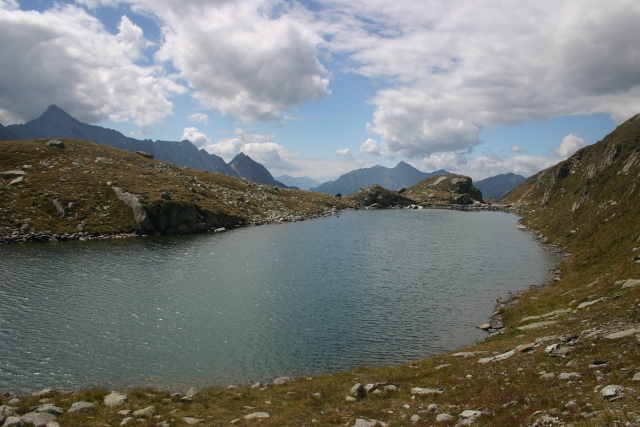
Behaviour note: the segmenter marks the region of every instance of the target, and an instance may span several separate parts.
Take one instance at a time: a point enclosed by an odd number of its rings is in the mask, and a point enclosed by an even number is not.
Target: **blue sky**
[[[421,2],[370,0],[300,2],[271,0],[219,1],[185,0],[82,0],[61,2],[0,0],[0,37],[5,40],[0,49],[0,124],[22,123],[40,115],[49,104],[56,104],[80,120],[116,129],[129,136],[159,140],[190,139],[194,144],[229,160],[241,150],[266,166],[275,175],[309,176],[323,182],[354,169],[379,164],[393,166],[402,159],[425,171],[443,168],[479,179],[510,171],[528,176],[563,159],[585,145],[595,143],[626,119],[640,112],[640,29],[640,5],[627,0],[608,5],[598,1],[476,2],[470,0]]]

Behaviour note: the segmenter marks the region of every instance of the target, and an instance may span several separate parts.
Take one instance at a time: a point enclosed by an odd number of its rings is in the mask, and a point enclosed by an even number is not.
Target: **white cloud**
[[[199,132],[197,128],[193,127],[188,127],[184,129],[181,140],[188,140],[198,147],[201,148],[211,143],[211,138],[206,135],[206,134]]]
[[[380,150],[378,142],[370,138],[363,142],[359,148],[359,152],[364,155],[369,155],[380,156]]]
[[[236,129],[234,138],[225,138],[204,147],[209,152],[218,155],[228,162],[239,153],[243,152],[254,160],[262,164],[273,174],[279,175],[288,171],[296,171],[301,169],[294,160],[300,153],[287,150],[280,145],[271,141],[274,135],[266,134],[250,134],[241,129]]]
[[[344,149],[339,149],[335,150],[336,155],[342,157],[352,157],[352,154],[349,148],[342,148]]]
[[[209,124],[209,118],[207,114],[203,113],[194,113],[187,116],[187,119],[193,122],[199,123],[207,125]]]
[[[479,144],[478,134],[482,129],[522,122],[527,119],[545,120],[553,116],[607,112],[619,123],[640,110],[640,26],[632,24],[640,20],[640,2],[628,0],[605,3],[597,0],[575,1],[542,0],[534,2],[518,2],[461,0],[449,3],[433,0],[421,1],[400,0],[390,3],[384,0],[336,0],[322,12],[324,20],[331,23],[325,30],[330,37],[330,50],[350,58],[343,68],[382,82],[383,86],[370,101],[375,107],[373,122],[369,129],[382,137],[380,152],[420,158],[434,153],[468,149]]]
[[[569,134],[563,138],[559,146],[552,149],[559,157],[566,158],[572,155],[578,150],[586,145],[584,139],[577,135],[573,134]]]
[[[514,145],[510,147],[510,152],[515,153],[525,153],[528,151],[522,148],[518,145]]]
[[[167,99],[172,93],[184,91],[183,87],[177,84],[158,67],[137,65],[136,61],[150,44],[144,37],[142,31],[124,15],[120,21],[117,34],[108,33],[98,20],[79,7],[71,5],[64,6],[58,5],[43,12],[15,10],[13,2],[3,1],[0,10],[0,39],[12,41],[0,44],[0,123],[8,124],[30,120],[40,115],[53,102],[81,121],[93,123],[102,120],[136,123],[144,130],[155,124],[163,123],[164,117],[172,113],[173,104]]]

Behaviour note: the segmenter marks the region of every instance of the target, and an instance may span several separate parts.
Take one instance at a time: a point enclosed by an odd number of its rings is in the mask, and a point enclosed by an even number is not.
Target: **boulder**
[[[183,401],[191,401],[196,394],[198,393],[196,388],[192,387],[186,392],[186,394],[180,398]]]
[[[45,427],[49,422],[57,420],[55,416],[49,413],[41,413],[31,412],[22,416],[22,420],[26,423],[24,424],[32,425],[35,427]]]
[[[25,423],[22,419],[21,417],[15,416],[10,416],[12,417],[8,417],[4,422],[3,427],[25,427]]]
[[[127,401],[127,396],[124,394],[119,393],[115,392],[113,392],[104,397],[104,404],[109,407],[120,406],[126,403]]]
[[[51,140],[49,140],[46,145],[50,147],[56,148],[63,149],[65,148],[64,144],[61,140],[53,139]]]
[[[35,410],[35,412],[40,413],[47,413],[58,416],[64,413],[64,411],[62,408],[58,407],[53,404],[45,404],[38,406]]]
[[[4,417],[4,418],[13,416],[17,416],[18,412],[18,408],[6,405],[2,405],[1,407],[0,405],[0,417]]]
[[[272,384],[277,386],[282,385],[286,383],[291,381],[293,379],[290,377],[280,377],[273,380]]]
[[[10,170],[8,171],[0,172],[0,178],[14,178],[23,177],[25,176],[25,172],[21,170]]]
[[[202,422],[205,420],[192,417],[184,417],[182,418],[185,423],[189,425],[194,425]]]
[[[361,383],[356,383],[350,390],[350,395],[356,398],[361,398],[366,396],[366,390]]]
[[[441,413],[436,416],[436,422],[449,422],[454,421],[455,418],[451,415],[447,413]]]
[[[74,402],[71,407],[67,412],[70,413],[79,412],[77,413],[93,412],[97,409],[96,408],[94,404],[89,402],[81,401],[77,402]]]
[[[134,411],[131,415],[135,418],[149,418],[155,415],[156,411],[155,407],[151,406],[138,410]]]
[[[370,419],[367,420],[363,419],[356,419],[355,423],[353,427],[378,427],[376,426],[384,427],[388,427],[387,423],[382,421]]]
[[[146,158],[153,159],[154,159],[154,155],[151,154],[143,151],[136,151],[136,154],[140,155]]]
[[[438,395],[443,393],[444,391],[443,389],[423,388],[419,387],[415,387],[411,389],[411,394],[416,395]]]
[[[268,413],[264,412],[256,412],[244,416],[245,419],[247,420],[257,418],[261,418],[259,419],[265,418],[269,418],[270,416]]]
[[[609,385],[605,387],[599,393],[601,397],[607,399],[612,398],[619,395],[624,389],[625,388],[619,385]]]
[[[19,177],[17,178],[16,178],[11,181],[10,181],[8,185],[16,185],[21,183],[24,182],[24,177]]]

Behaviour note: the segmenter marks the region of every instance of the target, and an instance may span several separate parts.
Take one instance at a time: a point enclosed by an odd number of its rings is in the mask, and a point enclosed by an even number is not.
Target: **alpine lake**
[[[306,221],[187,236],[163,236],[104,241],[54,243],[0,246],[0,388],[22,393],[48,388],[64,391],[90,387],[113,389],[152,387],[178,391],[215,385],[246,384],[250,381],[268,381],[281,376],[308,376],[351,369],[361,365],[373,366],[396,365],[468,345],[488,335],[474,326],[488,322],[497,298],[545,282],[558,257],[543,250],[528,234],[515,228],[519,217],[508,213],[435,210],[352,210],[336,216]]]

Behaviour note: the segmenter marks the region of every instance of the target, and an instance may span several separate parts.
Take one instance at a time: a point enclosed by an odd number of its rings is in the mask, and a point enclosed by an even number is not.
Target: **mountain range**
[[[498,175],[475,182],[474,186],[480,190],[485,198],[501,199],[507,195],[519,185],[526,181],[528,179],[523,176],[512,173]]]
[[[337,194],[348,195],[356,192],[361,188],[367,187],[376,184],[391,190],[411,187],[422,180],[437,175],[446,174],[450,172],[444,170],[440,170],[429,173],[422,172],[401,160],[394,168],[389,168],[379,165],[368,168],[364,168],[352,171],[340,176],[337,180],[326,182],[318,186],[310,189],[312,191],[321,192],[329,194]]]
[[[220,157],[198,148],[188,140],[178,141],[153,141],[149,139],[141,140],[126,136],[115,130],[82,123],[55,105],[51,105],[41,116],[24,124],[4,126],[0,124],[0,139],[24,140],[42,138],[69,138],[86,140],[126,150],[141,151],[151,154],[157,159],[178,165],[206,171],[219,173],[279,187],[287,187],[275,180],[264,166],[254,161],[248,156],[241,153],[228,164]]]
[[[300,177],[293,177],[286,174],[284,175],[273,178],[283,183],[289,187],[295,187],[302,190],[308,190],[312,188],[320,185],[320,182],[306,176]]]

